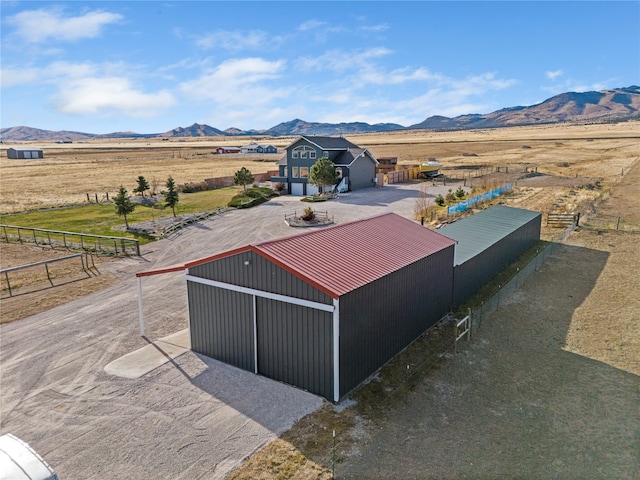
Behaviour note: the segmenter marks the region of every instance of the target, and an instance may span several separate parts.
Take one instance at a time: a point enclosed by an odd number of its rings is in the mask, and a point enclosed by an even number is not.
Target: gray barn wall
[[[199,277],[251,288],[264,291],[332,305],[333,299],[327,295],[252,251],[248,251],[189,268],[189,274]],[[251,265],[243,265],[248,260]]]
[[[340,298],[340,397],[344,396],[435,323],[450,310],[452,298],[454,249],[453,245],[349,293]]]
[[[541,215],[539,215],[475,256],[454,268],[454,308],[461,305],[475,294],[494,277],[514,262],[528,249],[534,245],[540,239],[541,221]]]
[[[190,324],[191,349],[196,352],[221,361],[245,370],[254,371],[253,314],[253,301],[251,295],[222,289],[192,282],[188,282],[187,288]]]
[[[332,313],[263,298],[257,298],[258,349],[258,370],[260,374],[298,387],[331,400],[333,399],[333,356]]]

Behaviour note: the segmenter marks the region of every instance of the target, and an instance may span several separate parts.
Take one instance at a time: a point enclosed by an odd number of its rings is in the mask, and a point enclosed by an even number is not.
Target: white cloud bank
[[[100,36],[105,26],[119,21],[123,18],[121,15],[100,10],[90,11],[78,16],[65,17],[62,10],[56,9],[47,10],[42,9],[21,12],[7,19],[7,23],[15,27],[15,34],[27,43],[42,43],[49,40],[56,40],[70,42],[85,38],[94,38]]]

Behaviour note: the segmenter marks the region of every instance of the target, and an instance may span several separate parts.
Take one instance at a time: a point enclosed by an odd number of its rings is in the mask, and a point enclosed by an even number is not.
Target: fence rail
[[[36,245],[48,246],[52,248],[63,248],[69,250],[81,250],[101,255],[133,255],[140,256],[140,250],[139,241],[136,239],[88,234],[18,226],[0,224],[0,240],[9,243],[32,243]]]
[[[10,298],[14,295],[9,276],[9,273],[28,269],[40,266],[44,266],[47,279],[49,283],[53,286],[49,265],[53,263],[79,258],[82,270],[90,276],[90,270],[93,269],[97,271],[94,261],[93,255],[84,252],[71,255],[45,260],[23,265],[0,270],[0,276],[4,276]]]
[[[580,219],[580,213],[548,213],[547,215],[546,224],[551,227],[557,227],[564,228],[574,226],[578,226]]]

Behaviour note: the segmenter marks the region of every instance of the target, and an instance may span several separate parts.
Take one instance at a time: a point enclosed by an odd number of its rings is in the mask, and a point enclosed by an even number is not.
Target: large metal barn
[[[359,384],[451,310],[453,280],[454,240],[392,213],[247,246],[186,264],[191,350],[243,369],[299,387],[336,402]]]
[[[537,242],[540,238],[542,213],[538,212],[498,205],[447,225],[439,229],[440,233],[451,238],[457,242],[455,254],[453,296],[453,307],[460,306],[496,275],[513,263],[518,257]]]

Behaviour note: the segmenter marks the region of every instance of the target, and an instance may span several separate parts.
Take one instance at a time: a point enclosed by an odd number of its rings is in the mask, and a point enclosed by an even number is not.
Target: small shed
[[[380,173],[386,173],[395,170],[397,166],[397,157],[376,157],[379,163],[377,171]]]
[[[8,148],[7,151],[7,158],[12,159],[35,159],[44,158],[44,154],[42,149],[28,148]]]
[[[522,254],[540,239],[541,222],[542,214],[539,212],[497,205],[442,227],[438,231],[442,234],[456,241],[454,268],[453,303],[454,307],[460,306],[496,275],[513,263]]]
[[[235,366],[304,389],[335,402],[358,385],[450,311],[453,279],[454,241],[393,213],[386,214],[247,246],[186,264],[189,319],[192,350]]]

